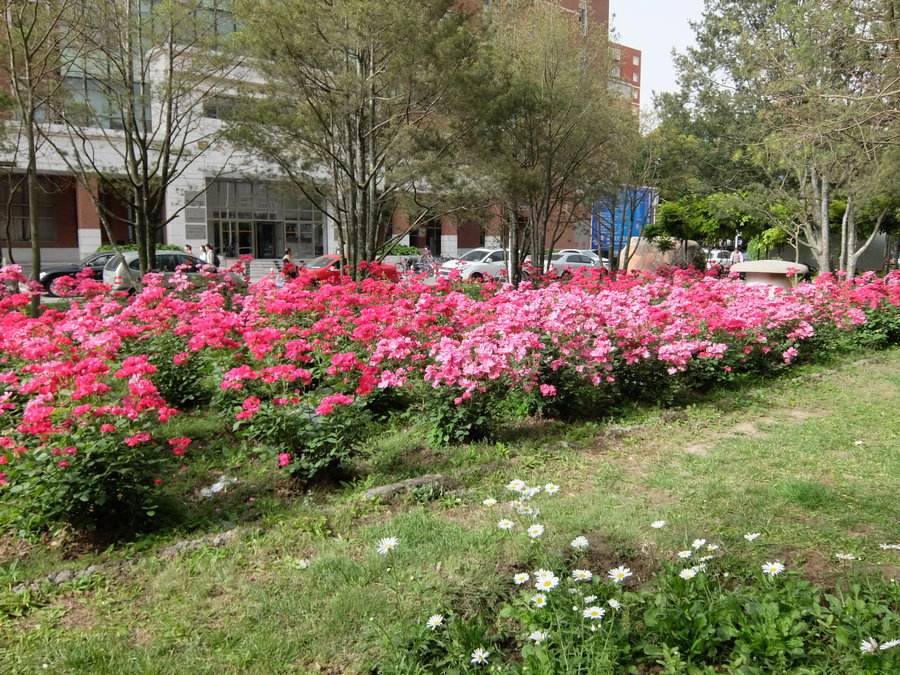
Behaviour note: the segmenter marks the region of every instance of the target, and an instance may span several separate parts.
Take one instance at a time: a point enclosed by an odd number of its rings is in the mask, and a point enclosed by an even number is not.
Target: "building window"
[[[28,217],[27,195],[24,182],[19,183],[20,176],[16,176],[13,180],[7,179],[0,182],[0,200],[5,204],[9,198],[12,189],[12,197],[9,201],[10,231],[13,240],[19,242],[30,242],[30,233]],[[55,243],[58,238],[56,211],[56,194],[61,188],[51,180],[40,179],[40,183],[37,192],[37,218],[40,241],[44,243]]]
[[[236,98],[224,95],[212,95],[203,100],[203,117],[223,120],[227,119],[234,109],[236,105]]]
[[[610,69],[610,76],[615,79],[621,79],[621,67],[618,65],[613,65]]]
[[[640,77],[639,73],[635,72],[632,75],[632,80],[637,83],[638,82],[640,81]]]
[[[620,47],[613,47],[611,50],[611,57],[613,61],[621,61],[622,56]]]
[[[634,66],[639,67],[641,63],[641,57],[637,55],[633,55],[632,62]]]
[[[634,101],[638,101],[640,97],[640,93],[639,89],[633,89],[632,92],[632,98]]]
[[[207,217],[216,249],[228,257],[251,255],[258,258],[280,258],[284,249],[289,246],[297,258],[311,258],[324,254],[324,216],[313,203],[296,193],[296,189],[283,185],[219,179],[210,183],[206,197]]]

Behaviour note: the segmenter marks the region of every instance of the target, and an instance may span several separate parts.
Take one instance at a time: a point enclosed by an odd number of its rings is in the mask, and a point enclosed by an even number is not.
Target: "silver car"
[[[548,264],[548,271],[551,266],[560,276],[574,273],[580,269],[586,268],[591,269],[599,268],[601,266],[599,258],[592,258],[580,252],[562,252],[551,255]]]
[[[136,291],[141,281],[139,258],[138,253],[134,251],[129,251],[114,255],[106,264],[103,269],[103,283],[109,286],[114,291]],[[156,252],[156,270],[165,274],[175,273],[180,266],[187,265],[188,274],[198,273],[206,263],[202,260],[183,252],[165,250]]]

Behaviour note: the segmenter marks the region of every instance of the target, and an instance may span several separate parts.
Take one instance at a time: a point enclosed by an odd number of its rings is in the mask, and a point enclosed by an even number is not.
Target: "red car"
[[[299,275],[309,281],[323,283],[334,283],[339,281],[342,275],[342,269],[343,263],[339,255],[331,254],[321,256],[310,261],[299,270]],[[370,263],[370,276],[374,278],[385,279],[396,282],[401,278],[395,265],[388,263]]]

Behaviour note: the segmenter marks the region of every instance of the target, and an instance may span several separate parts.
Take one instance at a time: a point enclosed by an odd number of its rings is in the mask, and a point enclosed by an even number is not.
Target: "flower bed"
[[[789,292],[677,271],[667,276],[582,276],[565,283],[549,282],[517,289],[490,284],[472,289],[445,282],[433,287],[411,280],[397,284],[377,280],[312,287],[298,281],[279,287],[270,279],[258,283],[245,295],[236,290],[229,275],[201,277],[148,275],[143,291],[132,298],[107,294],[93,282],[83,281],[86,295],[61,312],[50,307],[36,320],[26,317],[27,293],[0,293],[0,497],[6,505],[3,519],[29,529],[60,520],[87,527],[112,518],[130,520],[155,515],[161,483],[189,449],[190,439],[166,437],[164,423],[181,410],[211,405],[230,421],[232,431],[264,449],[283,469],[306,479],[345,461],[376,420],[416,405],[432,422],[434,440],[455,442],[491,432],[506,409],[573,417],[604,414],[618,402],[635,398],[658,400],[747,373],[777,371],[836,342],[849,339],[879,345],[900,341],[900,273],[882,279],[869,275],[850,283],[828,276]],[[0,282],[25,281],[15,268],[0,270]]]

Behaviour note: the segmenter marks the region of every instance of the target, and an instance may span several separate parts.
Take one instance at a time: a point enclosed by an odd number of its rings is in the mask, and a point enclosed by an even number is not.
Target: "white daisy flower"
[[[711,555],[707,555],[699,558],[698,559],[699,562],[704,563],[714,559],[715,556]]]
[[[483,500],[482,504],[487,507],[492,507],[496,505],[498,503],[496,499],[492,498],[487,498]]]
[[[399,539],[396,537],[381,538],[377,543],[377,552],[381,555],[385,556],[397,548],[399,544]]]
[[[583,617],[587,619],[596,620],[600,620],[606,615],[606,610],[601,607],[597,606],[591,606],[584,609],[582,613]]]
[[[479,647],[472,652],[470,662],[475,665],[485,665],[488,663],[488,659],[490,652],[483,648]]]
[[[766,562],[762,567],[762,571],[767,575],[771,577],[776,576],[780,574],[785,570],[785,566],[780,562],[776,561],[774,562]]]
[[[678,551],[677,556],[681,559],[686,559],[690,558],[693,554],[693,551],[689,550]]]
[[[527,489],[527,486],[525,482],[519,479],[514,479],[507,484],[506,487],[507,490],[520,493]]]
[[[591,571],[584,569],[574,569],[571,574],[572,578],[576,581],[590,581],[593,575]]]
[[[613,609],[617,611],[619,611],[622,607],[622,605],[618,600],[614,599],[609,599],[607,604]]]
[[[537,644],[542,642],[547,639],[548,635],[545,631],[534,631],[529,634],[528,639],[533,642]]]
[[[523,490],[522,494],[525,499],[529,499],[535,496],[541,492],[542,487],[528,487]]]
[[[443,625],[444,619],[443,615],[437,614],[430,616],[426,622],[426,626],[431,630],[435,630]]]
[[[699,564],[694,566],[693,569],[695,569],[698,573],[707,569],[707,567],[705,563],[701,563]]]
[[[589,543],[586,537],[582,536],[577,536],[579,537],[574,538],[570,543],[571,548],[582,551],[588,549]]]
[[[585,603],[589,604],[593,602],[597,599],[597,595],[589,595],[584,598]]]
[[[535,539],[541,537],[545,529],[543,525],[538,524],[534,524],[527,529],[527,533],[530,538]]]
[[[884,651],[895,647],[900,645],[900,639],[894,639],[883,643],[879,646],[879,650]]]
[[[616,583],[621,583],[627,578],[633,576],[632,571],[628,568],[620,565],[619,567],[609,570],[608,575],[609,579]]]
[[[543,576],[535,580],[535,588],[538,590],[548,591],[557,587],[559,583],[559,578],[552,574]]]
[[[295,565],[298,569],[303,570],[308,569],[311,563],[309,559],[302,558],[295,561]]]
[[[719,550],[719,545],[710,543],[706,547],[707,551],[712,552]]]
[[[552,483],[547,483],[543,488],[545,493],[549,495],[553,495],[557,494],[560,490],[560,486]]]
[[[853,561],[859,559],[855,555],[847,553],[837,553],[835,556],[837,560],[844,561]]]
[[[685,580],[689,580],[695,577],[698,573],[696,568],[692,567],[683,569],[679,572],[679,577]]]
[[[752,542],[762,535],[758,532],[753,532],[755,533],[750,533],[744,534],[744,539],[749,542]]]
[[[656,520],[650,524],[650,527],[654,529],[660,529],[666,526],[667,522],[668,521],[662,520]]]
[[[545,607],[547,603],[547,599],[545,594],[540,593],[534,594],[531,599],[531,603],[537,608],[541,608]]]
[[[515,585],[521,585],[526,583],[529,581],[530,577],[528,573],[522,572],[523,573],[518,573],[514,575],[513,580]]]
[[[513,529],[515,524],[512,520],[506,519],[502,519],[497,523],[498,528],[502,530],[509,531]]]
[[[875,652],[879,648],[879,644],[875,639],[870,637],[862,641],[860,645],[860,652],[863,654],[870,654]]]
[[[545,569],[541,568],[533,571],[533,576],[537,579],[544,577],[550,576],[554,576],[554,573],[552,571]]]
[[[706,545],[706,540],[704,539],[695,539],[692,544],[692,548],[696,550],[700,549],[701,548]]]
[[[516,510],[518,514],[524,516],[528,516],[537,515],[536,509],[526,504],[522,504],[518,506],[517,505]]]

